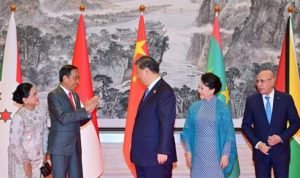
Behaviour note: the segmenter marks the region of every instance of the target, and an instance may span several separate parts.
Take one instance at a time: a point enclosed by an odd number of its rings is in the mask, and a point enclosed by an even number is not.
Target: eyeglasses
[[[271,80],[272,78],[268,79],[264,79],[266,80],[261,79],[257,79],[255,80],[256,84],[261,83],[263,84],[266,83],[266,82]]]

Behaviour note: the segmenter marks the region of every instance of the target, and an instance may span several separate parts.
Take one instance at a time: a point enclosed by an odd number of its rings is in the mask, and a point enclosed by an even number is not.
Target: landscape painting
[[[58,73],[61,66],[71,63],[73,54],[78,22],[80,13],[79,8],[80,2],[86,5],[84,15],[94,93],[101,98],[101,103],[97,111],[97,115],[100,128],[124,128],[126,119],[130,84],[131,71],[139,18],[141,14],[139,7],[142,3],[146,8],[144,14],[147,39],[151,56],[155,58],[160,64],[161,76],[173,87],[177,101],[177,116],[176,127],[182,127],[188,107],[198,99],[197,87],[200,77],[205,71],[209,44],[214,16],[214,4],[219,3],[221,7],[219,19],[228,88],[230,93],[231,110],[234,119],[235,127],[239,128],[241,119],[243,115],[246,97],[255,92],[255,76],[262,69],[270,69],[276,72],[281,51],[281,47],[288,16],[287,7],[290,3],[279,0],[150,0],[107,0],[103,1],[91,0],[42,0],[20,1],[16,0],[17,9],[15,16],[17,26],[18,46],[22,69],[23,81],[33,82],[38,88],[42,103],[46,107],[46,98],[48,93],[59,84]],[[7,0],[3,0],[0,9],[0,59],[2,63],[8,23],[11,13],[9,8],[12,2]],[[299,59],[299,12],[297,10],[293,15],[296,52]],[[298,9],[300,3],[296,1],[292,4]]]

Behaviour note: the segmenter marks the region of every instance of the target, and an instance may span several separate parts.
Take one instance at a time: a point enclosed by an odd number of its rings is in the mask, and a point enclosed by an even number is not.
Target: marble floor
[[[125,164],[124,159],[123,161],[122,143],[101,143],[104,166],[104,172],[101,178],[132,178],[131,174]],[[240,133],[237,133],[237,144],[239,160],[240,168],[240,178],[255,178],[254,173],[254,168],[252,162],[252,153],[250,148],[244,138]],[[177,142],[176,148],[177,152],[178,161],[174,167],[173,172],[173,178],[189,178],[189,172],[185,162],[184,151],[180,143]]]
[[[123,158],[122,144],[123,134],[119,135],[109,134],[105,136],[105,134],[100,135],[102,152],[104,167],[104,172],[101,178],[133,178],[127,167]],[[250,148],[244,137],[243,137],[241,133],[236,133],[238,153],[240,168],[240,178],[255,178],[254,173],[254,168],[252,162],[252,153]],[[178,161],[174,166],[173,173],[173,178],[189,178],[189,171],[186,164],[184,156],[184,151],[178,139],[178,135],[175,135]],[[52,178],[50,176],[46,178]]]

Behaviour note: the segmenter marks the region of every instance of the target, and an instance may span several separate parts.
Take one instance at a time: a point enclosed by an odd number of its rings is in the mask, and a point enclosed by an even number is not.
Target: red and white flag
[[[82,154],[83,176],[85,178],[96,178],[100,176],[103,172],[102,155],[100,142],[99,138],[96,110],[92,114],[92,119],[87,123],[81,127],[81,134]],[[79,95],[82,103],[94,96],[92,84],[90,67],[89,62],[87,44],[85,30],[84,17],[81,13],[79,21],[77,34],[74,51],[72,64],[78,67],[79,72],[80,76],[80,80],[79,84],[76,89],[76,91]]]
[[[12,12],[8,28],[6,41],[5,43],[4,56],[1,74],[0,89],[0,142],[1,140],[0,147],[0,178],[8,178],[8,152],[7,152],[9,141],[9,134],[12,115],[16,112],[18,108],[12,100],[12,92],[16,89],[17,85],[22,82],[22,77],[21,72],[19,54],[18,56],[17,40],[16,25],[14,17],[14,12]]]

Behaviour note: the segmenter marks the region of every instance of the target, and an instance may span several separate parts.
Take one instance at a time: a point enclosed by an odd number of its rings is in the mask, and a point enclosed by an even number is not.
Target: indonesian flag
[[[286,30],[282,46],[281,56],[277,73],[276,85],[276,89],[282,92],[287,93],[291,95],[297,108],[298,114],[300,113],[300,83],[297,63],[296,56],[295,46],[293,34],[293,29],[291,15],[288,19]],[[294,136],[291,140],[290,144],[291,148],[291,158],[289,168],[289,178],[299,177],[300,173],[300,158],[299,160],[300,154],[300,129]]]
[[[18,108],[12,100],[12,92],[16,89],[17,85],[22,82],[22,78],[20,65],[20,61],[18,53],[17,44],[17,40],[16,25],[14,17],[14,12],[12,12],[8,28],[7,35],[4,52],[4,56],[2,68],[1,72],[0,93],[1,93],[0,98],[0,142],[1,140],[0,149],[0,178],[8,178],[8,152],[7,152],[9,141],[9,136],[11,120],[13,115],[17,110]]]
[[[138,106],[146,88],[137,77],[136,72],[136,68],[135,63],[140,57],[144,56],[149,55],[149,53],[146,35],[145,30],[143,13],[142,13],[139,20],[138,32],[137,37],[135,50],[133,63],[132,66],[132,71],[130,89],[128,104],[128,108],[126,122],[125,132],[123,146],[123,152],[126,163],[135,178],[136,176],[136,172],[134,164],[131,162],[130,155],[132,136],[133,128],[137,112]]]
[[[95,109],[92,114],[92,119],[87,123],[81,127],[81,134],[82,154],[83,176],[85,178],[96,178],[100,176],[103,172],[102,155],[99,137],[97,120],[96,111]],[[80,80],[79,84],[76,89],[76,91],[79,95],[82,103],[94,96],[92,84],[90,68],[88,54],[87,44],[85,32],[84,17],[81,13],[78,26],[77,36],[76,40],[75,45],[72,64],[78,67],[79,72],[80,76]]]

